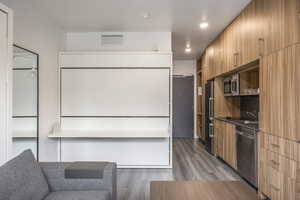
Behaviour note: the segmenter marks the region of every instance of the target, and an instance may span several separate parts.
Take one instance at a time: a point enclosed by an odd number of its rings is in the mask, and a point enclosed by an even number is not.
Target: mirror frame
[[[37,121],[37,127],[36,147],[36,158],[38,162],[39,160],[39,126],[40,128],[39,121],[40,121],[39,102],[40,99],[39,94],[40,85],[39,80],[40,80],[39,73],[40,67],[39,58],[39,54],[35,52],[20,46],[16,44],[13,44],[14,49],[15,47],[23,50],[33,54],[36,55],[37,59],[36,63],[37,65],[37,98],[37,115],[35,116]],[[16,118],[17,117],[12,115],[12,118]],[[14,67],[12,67],[12,72],[14,69]]]

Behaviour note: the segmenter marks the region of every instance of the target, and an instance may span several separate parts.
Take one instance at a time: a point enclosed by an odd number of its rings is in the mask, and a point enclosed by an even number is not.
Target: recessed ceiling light
[[[189,47],[186,47],[185,52],[187,53],[189,53],[193,50]]]
[[[200,25],[201,30],[202,29],[205,29],[210,25],[206,22],[202,22]]]
[[[186,44],[185,52],[188,53],[190,53],[192,51],[190,43],[190,42],[189,40]]]

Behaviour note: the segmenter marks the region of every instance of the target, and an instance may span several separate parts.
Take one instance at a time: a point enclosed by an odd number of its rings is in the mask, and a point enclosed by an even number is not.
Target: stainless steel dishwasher
[[[254,130],[245,127],[239,126],[236,127],[237,141],[237,169],[240,176],[241,176],[254,186],[257,187],[257,155],[257,132]]]

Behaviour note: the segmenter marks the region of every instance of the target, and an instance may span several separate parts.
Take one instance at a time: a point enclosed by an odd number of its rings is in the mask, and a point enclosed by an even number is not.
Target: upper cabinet
[[[264,23],[264,31],[262,39],[264,44],[264,50],[263,54],[268,55],[273,52],[296,43],[300,42],[300,20],[299,16],[300,12],[300,0],[256,0],[257,3],[260,4],[259,10],[264,13],[261,13],[262,19]]]
[[[223,45],[224,51],[224,61],[223,72],[227,72],[232,70],[234,66],[236,61],[236,56],[235,58],[236,52],[236,44],[235,46],[236,40],[234,32],[234,26],[232,25],[228,27],[227,28],[223,33],[224,35],[224,47]]]
[[[262,57],[270,54],[281,49],[300,42],[300,0],[253,0],[229,26],[224,31],[207,49],[206,57],[208,57],[207,67],[209,68],[207,74],[208,78],[212,78],[226,72],[232,71],[237,67],[247,64]]]
[[[284,44],[287,46],[300,42],[300,1],[298,0],[284,0],[284,28],[283,26],[284,34]]]
[[[258,19],[259,15],[257,15],[257,10],[256,2],[252,1],[244,10],[241,14],[239,26],[238,28],[239,32],[239,41],[240,39],[239,46],[239,53],[238,66],[240,66],[246,64],[259,58],[260,52],[259,54],[260,36],[260,30],[261,26],[257,26]]]

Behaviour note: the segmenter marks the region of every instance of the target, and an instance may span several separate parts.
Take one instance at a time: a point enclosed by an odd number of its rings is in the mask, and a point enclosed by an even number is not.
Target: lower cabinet
[[[215,151],[216,155],[223,159],[226,163],[230,165],[232,168],[237,169],[237,159],[236,142],[236,138],[235,125],[223,121],[217,120],[215,120]]]
[[[259,191],[268,197],[273,200],[300,200],[300,164],[298,160],[292,159],[291,153],[287,153],[288,156],[283,155],[282,151],[278,152],[278,148],[284,149],[283,144],[279,145],[275,144],[277,147],[272,149],[272,146],[274,139],[267,139],[270,142],[266,142],[266,140],[269,136],[268,134],[260,133],[259,136],[260,143],[259,148]],[[292,145],[286,141],[286,145]],[[279,142],[282,138],[278,138]],[[268,145],[264,145],[267,143]]]

